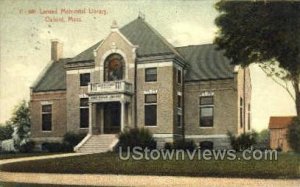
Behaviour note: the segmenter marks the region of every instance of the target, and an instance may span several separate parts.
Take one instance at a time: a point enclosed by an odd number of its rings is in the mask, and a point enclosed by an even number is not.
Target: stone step
[[[77,152],[84,153],[97,153],[110,151],[112,143],[115,143],[118,137],[117,136],[113,134],[108,134],[110,135],[94,135],[90,136],[88,140],[81,145],[82,146],[77,149]]]

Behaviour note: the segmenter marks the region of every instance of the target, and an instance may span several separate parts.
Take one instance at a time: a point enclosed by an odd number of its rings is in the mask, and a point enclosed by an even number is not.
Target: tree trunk
[[[300,81],[299,76],[294,76],[296,77],[292,79],[294,80],[292,80],[295,93],[295,103],[297,115],[297,117],[300,117],[300,86],[299,88]]]

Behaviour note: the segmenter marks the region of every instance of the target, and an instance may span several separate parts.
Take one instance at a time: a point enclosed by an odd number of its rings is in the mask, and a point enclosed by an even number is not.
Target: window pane
[[[213,96],[208,96],[206,97],[200,97],[200,105],[213,105]]]
[[[89,106],[88,99],[89,98],[80,98],[80,106]]]
[[[146,71],[147,76],[149,74],[157,74],[157,68],[147,68]]]
[[[90,81],[90,73],[83,73],[85,74],[80,74],[80,86],[87,86]]]
[[[80,128],[87,128],[89,125],[89,109],[87,108],[81,108],[80,111]]]
[[[177,70],[178,83],[181,84],[182,80],[182,75],[181,70]]]
[[[42,112],[49,113],[53,112],[52,111],[52,105],[42,105]]]
[[[200,120],[200,126],[203,127],[212,127],[213,125],[213,117],[201,117]]]
[[[177,115],[177,126],[181,126],[181,115]]]
[[[157,68],[148,68],[146,69],[145,70],[145,81],[148,82],[153,81],[157,81]]]
[[[201,110],[201,117],[213,116],[213,108],[211,107],[207,107],[199,109]]]
[[[146,95],[145,96],[145,103],[156,103],[157,101],[157,95],[155,94],[148,94]]]
[[[181,100],[181,96],[180,95],[176,96],[178,97],[177,106],[179,108],[181,108],[182,104],[181,106],[182,101]]]
[[[157,120],[157,106],[155,105],[145,105],[145,126],[156,126]]]
[[[51,131],[52,127],[52,114],[42,114],[42,130],[45,131]]]
[[[213,107],[206,107],[204,108],[200,108],[200,126],[203,127],[212,127],[213,125]]]

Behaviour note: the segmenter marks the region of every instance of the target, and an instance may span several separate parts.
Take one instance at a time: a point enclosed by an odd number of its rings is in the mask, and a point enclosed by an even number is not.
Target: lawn
[[[300,178],[300,156],[295,154],[280,154],[277,161],[256,161],[236,160],[232,161],[228,160],[212,160],[208,161],[195,159],[193,160],[171,160],[165,161],[160,159],[158,160],[144,160],[136,161],[131,159],[126,161],[120,160],[118,154],[114,153],[104,153],[100,154],[96,154],[44,160],[28,161],[20,163],[15,163],[2,165],[0,169],[4,171],[27,172],[59,173],[88,174],[121,174],[140,175],[191,176],[203,176],[226,177],[268,178]]]
[[[0,153],[0,160],[8,159],[19,158],[27,157],[38,156],[42,156],[51,155],[55,153]]]

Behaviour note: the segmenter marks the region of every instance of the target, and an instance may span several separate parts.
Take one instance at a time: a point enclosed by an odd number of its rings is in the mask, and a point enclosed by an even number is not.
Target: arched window
[[[107,81],[111,81],[122,80],[124,76],[124,71],[125,65],[124,60],[122,56],[116,53],[113,53],[106,58],[104,62],[104,69],[105,67],[104,74],[104,80]]]

